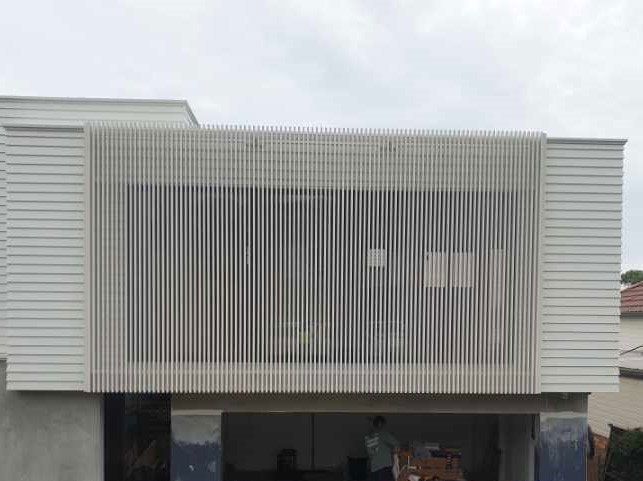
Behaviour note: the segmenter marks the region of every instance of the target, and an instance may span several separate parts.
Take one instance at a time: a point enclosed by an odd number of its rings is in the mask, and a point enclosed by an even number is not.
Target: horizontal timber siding
[[[33,354],[25,344],[36,342],[32,330],[26,331],[12,327],[9,340],[7,336],[7,210],[12,208],[7,203],[7,160],[5,128],[9,129],[13,126],[43,126],[36,143],[32,145],[33,136],[14,134],[12,150],[18,156],[22,149],[29,149],[29,156],[21,156],[21,163],[14,166],[13,175],[14,185],[21,185],[23,190],[14,192],[13,199],[18,202],[30,202],[33,210],[22,211],[20,219],[14,217],[11,224],[16,237],[23,239],[24,246],[15,246],[11,251],[17,256],[15,262],[23,262],[26,254],[39,240],[29,237],[32,220],[39,221],[42,228],[49,234],[56,222],[73,217],[82,222],[83,211],[72,211],[76,206],[65,197],[83,187],[66,183],[66,179],[83,174],[84,163],[69,163],[83,144],[83,139],[59,138],[59,131],[48,131],[47,126],[80,124],[91,121],[144,121],[196,125],[196,121],[186,101],[165,101],[23,97],[0,97],[0,360],[8,355],[10,339],[15,343],[14,356],[8,360],[8,388],[13,389],[77,389],[82,386],[65,374],[57,383],[49,373],[76,368],[67,354],[57,354],[40,364],[28,360]],[[49,250],[41,250],[45,257],[34,257],[24,269],[31,272],[14,273],[13,278],[20,282],[18,290],[36,271],[46,269],[61,281],[59,288],[63,289],[72,278],[60,271],[61,267],[52,267],[47,259],[56,253],[61,254],[82,244],[82,238],[76,240],[73,248],[68,245],[69,239],[57,237],[50,239]],[[51,183],[46,199],[36,202],[33,198],[44,182]],[[42,319],[43,326],[49,325],[58,314],[52,312],[51,317]],[[30,289],[44,289],[48,283],[33,282]],[[70,331],[61,330],[58,339],[69,338]],[[47,211],[49,219],[46,223],[41,217]],[[43,373],[42,384],[38,382],[39,370]],[[82,319],[79,319],[76,329],[82,329]],[[13,293],[14,296],[28,297],[32,295]],[[33,172],[40,172],[38,177],[34,182]],[[65,366],[55,366],[63,359]],[[51,210],[52,205],[58,206],[60,210]],[[24,370],[29,370],[30,374],[20,375]],[[52,346],[58,352],[62,352],[59,347]],[[36,264],[42,260],[42,267]]]
[[[6,274],[7,259],[6,255],[7,211],[6,178],[6,137],[4,128],[0,124],[0,360],[6,359],[7,353],[6,328],[6,285],[7,281]]]
[[[547,140],[545,171],[542,250],[542,292],[541,387],[543,392],[596,391],[616,391],[618,387],[618,366],[619,284],[621,241],[623,142],[617,141],[558,139]]]
[[[84,386],[84,214],[84,134],[82,128],[7,128],[8,257],[7,282],[7,312],[9,355],[7,370],[7,389],[28,389],[36,384],[41,389],[83,390]],[[65,175],[52,174],[47,171],[51,166],[73,169]]]

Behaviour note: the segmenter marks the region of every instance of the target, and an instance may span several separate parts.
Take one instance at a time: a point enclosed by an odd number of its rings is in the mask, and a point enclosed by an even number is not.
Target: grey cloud
[[[512,0],[484,2],[418,1],[394,2],[373,1],[319,2],[286,0],[261,2],[122,0],[118,2],[14,2],[5,6],[0,21],[0,90],[1,94],[142,97],[175,97],[188,99],[200,120],[211,123],[253,123],[383,127],[538,129],[554,135],[627,137],[623,266],[643,266],[643,164],[637,160],[643,152],[643,48],[643,3],[632,1],[517,2]]]

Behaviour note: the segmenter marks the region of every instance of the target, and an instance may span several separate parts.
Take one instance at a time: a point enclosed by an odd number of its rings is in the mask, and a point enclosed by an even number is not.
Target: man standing
[[[394,481],[392,468],[394,451],[399,445],[398,441],[389,433],[385,430],[386,422],[385,418],[381,416],[376,416],[373,421],[373,429],[369,434],[365,436],[365,445],[370,461],[371,481]]]

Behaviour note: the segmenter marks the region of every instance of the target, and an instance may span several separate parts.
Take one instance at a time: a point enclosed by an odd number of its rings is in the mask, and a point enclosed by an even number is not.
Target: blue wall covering
[[[171,456],[171,481],[222,481],[221,414],[186,414],[172,413],[171,427],[172,431]]]
[[[539,481],[586,481],[586,458],[587,420],[586,416],[569,413],[559,414],[541,414],[540,431],[538,446],[537,467]]]

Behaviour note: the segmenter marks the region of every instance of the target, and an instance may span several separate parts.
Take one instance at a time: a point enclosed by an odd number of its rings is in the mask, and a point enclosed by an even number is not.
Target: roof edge
[[[15,129],[30,130],[81,130],[84,128],[85,122],[78,121],[58,122],[49,124],[47,123],[41,123],[23,122],[17,121],[19,122],[10,122],[0,123],[0,127],[9,130]]]
[[[595,144],[611,145],[624,146],[628,141],[628,139],[620,138],[602,138],[580,137],[547,137],[547,143],[570,144],[590,144],[597,145]]]
[[[643,285],[643,281],[638,281],[640,282],[637,282],[628,286],[621,290],[621,294],[622,293],[637,287]]]
[[[197,119],[188,101],[186,100],[181,100],[181,102],[183,102],[188,114],[188,115],[193,122],[195,126],[200,126],[200,124]]]
[[[179,105],[185,108],[188,116],[194,125],[200,125],[188,101],[184,99],[155,99],[133,98],[118,98],[96,97],[67,97],[45,96],[27,96],[5,95],[0,95],[0,102],[4,100],[9,101],[15,101],[34,102],[38,101],[53,102],[84,103],[88,102],[107,103],[117,104],[122,103],[155,104]]]
[[[620,366],[619,371],[620,376],[631,378],[643,379],[643,369],[621,367]]]

